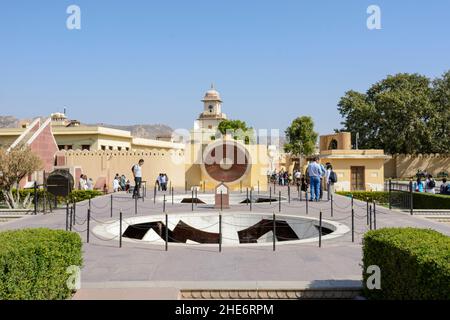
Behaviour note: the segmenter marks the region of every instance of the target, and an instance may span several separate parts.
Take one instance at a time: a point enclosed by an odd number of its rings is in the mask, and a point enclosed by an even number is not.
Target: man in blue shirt
[[[315,157],[313,162],[311,162],[308,166],[307,172],[310,179],[311,197],[311,201],[319,201],[320,195],[320,187],[321,177],[325,175],[326,172],[324,168],[320,163],[319,165],[319,158]]]

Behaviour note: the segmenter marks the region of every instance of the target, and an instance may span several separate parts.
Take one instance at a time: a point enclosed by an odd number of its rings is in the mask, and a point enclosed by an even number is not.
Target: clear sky
[[[450,0],[415,1],[411,0],[274,1],[252,0],[169,0],[165,1],[139,0],[39,0],[0,0],[0,115],[12,115],[23,118],[49,114],[67,107],[70,118],[90,123],[99,122],[119,124],[163,123],[175,128],[190,128],[202,109],[201,97],[213,81],[225,101],[223,108],[230,118],[238,118],[257,128],[286,128],[295,116],[312,115],[319,133],[328,133],[340,126],[340,118],[336,108],[340,97],[349,89],[364,90],[387,75],[402,72],[418,72],[434,78],[450,68]],[[371,3],[381,7],[382,30],[368,30],[366,26],[367,8]],[[81,30],[66,29],[67,7],[76,3],[81,9]]]

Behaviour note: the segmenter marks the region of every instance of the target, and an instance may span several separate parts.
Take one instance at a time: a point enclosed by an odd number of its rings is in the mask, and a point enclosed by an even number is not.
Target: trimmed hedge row
[[[364,295],[370,299],[380,299],[389,300],[393,299],[412,300],[435,300],[450,299],[450,237],[433,230],[410,228],[385,228],[365,233],[363,241],[363,270],[367,270],[368,266],[375,265],[380,268],[381,276],[381,290],[371,290],[366,287],[367,280],[370,275],[363,271]]]
[[[335,193],[337,193],[337,194],[349,197],[353,194],[354,199],[360,200],[362,201],[366,201],[366,199],[369,199],[369,202],[375,201],[381,204],[385,204],[389,203],[389,192],[379,191],[368,192],[364,191],[358,191],[350,192],[344,191],[340,191]]]
[[[96,190],[73,190],[67,199],[72,202],[74,201],[78,202],[86,200],[99,196],[103,194],[103,192]],[[19,191],[21,200],[30,194],[32,198],[34,195],[34,189],[20,189]],[[39,199],[43,199],[45,193],[45,197],[48,199],[54,200],[54,196],[48,192],[46,192],[42,189],[38,189],[38,195]],[[65,203],[65,199],[62,197],[58,197],[58,203]],[[4,201],[3,193],[0,191],[0,202]],[[17,190],[13,190],[13,195],[17,195]]]
[[[425,193],[420,193],[414,192],[413,197],[414,209],[450,209],[450,196],[448,195],[435,194]]]
[[[413,192],[413,199],[414,209],[450,209],[450,196],[446,195],[426,193]],[[349,192],[341,191],[335,193],[345,196],[349,196],[353,195],[354,199],[365,201],[369,199],[370,202],[375,201],[381,204],[389,204],[389,192],[385,191],[374,191],[372,192],[360,191]],[[394,203],[397,197],[402,197],[402,193],[393,191],[391,195]]]
[[[65,299],[71,296],[72,292],[66,285],[69,275],[66,271],[68,266],[82,266],[82,242],[80,236],[76,233],[59,230],[54,230],[39,228],[0,232],[0,300],[36,300]]]

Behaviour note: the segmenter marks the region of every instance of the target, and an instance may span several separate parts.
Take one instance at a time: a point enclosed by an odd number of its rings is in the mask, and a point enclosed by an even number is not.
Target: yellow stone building
[[[371,149],[362,150],[360,149],[352,149],[351,140],[351,134],[347,132],[335,133],[337,134],[324,135],[320,137],[320,157],[322,165],[329,162],[332,166],[338,177],[338,181],[335,185],[335,191],[357,191],[361,190],[368,191],[380,191],[384,190],[384,162],[391,157],[385,155],[383,150]]]

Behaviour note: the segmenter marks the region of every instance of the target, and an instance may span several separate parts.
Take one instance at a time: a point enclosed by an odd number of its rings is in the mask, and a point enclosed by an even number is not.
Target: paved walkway
[[[363,234],[368,230],[365,203],[355,200],[355,242],[352,244],[350,232],[339,238],[323,241],[321,249],[317,242],[294,245],[279,245],[274,252],[271,246],[253,247],[224,247],[221,253],[216,247],[203,247],[198,245],[170,246],[166,253],[163,245],[144,245],[136,243],[123,242],[123,247],[119,248],[118,239],[102,240],[90,233],[90,244],[86,243],[86,220],[88,201],[77,204],[77,224],[75,228],[80,234],[84,242],[83,250],[84,264],[82,270],[82,287],[93,289],[107,286],[119,288],[124,286],[131,287],[134,282],[140,287],[165,287],[170,295],[175,282],[181,287],[197,283],[199,287],[214,283],[224,286],[239,286],[239,283],[263,283],[269,281],[276,286],[286,286],[288,282],[305,282],[312,286],[337,283],[354,284],[362,279],[361,260],[361,242]],[[113,219],[111,219],[111,196],[105,196],[93,199],[91,203],[91,231],[98,223],[118,219],[120,209],[125,217],[135,216],[135,202],[127,194],[115,194],[113,202]],[[377,205],[377,228],[400,226],[407,226],[434,229],[450,236],[450,225],[405,213],[389,210]],[[330,202],[308,203],[308,216],[317,217],[322,210],[324,219],[338,221],[351,227],[351,199],[336,195],[334,199],[334,213],[332,218]],[[65,212],[61,210],[51,214],[25,217],[14,221],[0,224],[0,230],[34,227],[46,227],[65,230]],[[162,214],[162,203],[154,203],[151,197],[136,202],[138,215]],[[289,203],[282,203],[282,214],[306,216],[306,203],[295,198]],[[278,213],[278,203],[259,203],[252,206],[253,212]],[[166,212],[171,213],[191,211],[191,204],[170,204],[170,196],[167,196]],[[217,210],[198,205],[194,211],[217,214]],[[250,206],[244,204],[234,206],[227,211],[248,211]],[[283,195],[287,195],[284,188]]]

